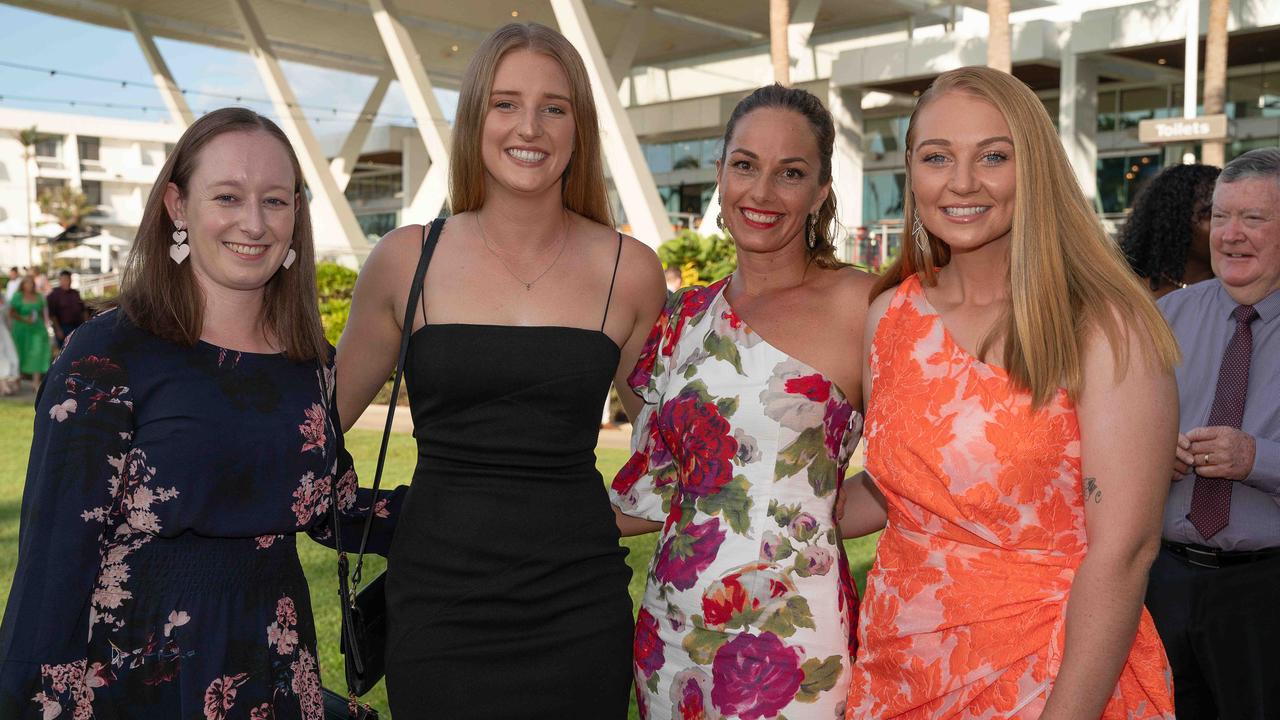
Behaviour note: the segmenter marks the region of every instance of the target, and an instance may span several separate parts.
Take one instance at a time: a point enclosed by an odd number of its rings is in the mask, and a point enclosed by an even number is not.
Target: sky
[[[169,117],[144,57],[131,32],[77,22],[0,3],[0,107],[167,122]],[[186,98],[195,114],[232,104],[244,105],[271,117],[276,115],[249,54],[159,38],[155,40],[179,87],[191,91]],[[349,130],[375,82],[374,78],[287,61],[280,63],[301,105],[326,108],[306,111],[313,130],[320,137],[342,137]],[[381,107],[376,124],[413,125],[412,114],[399,83],[393,82]],[[15,68],[10,63],[130,81],[129,87]],[[435,91],[448,121],[452,121],[458,96],[452,90]],[[147,110],[131,107],[106,108],[85,103],[105,103],[152,107]],[[202,96],[198,92],[240,96],[243,101]]]

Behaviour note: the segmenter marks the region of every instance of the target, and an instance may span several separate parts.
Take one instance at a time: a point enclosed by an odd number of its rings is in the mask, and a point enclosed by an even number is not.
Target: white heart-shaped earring
[[[282,264],[284,269],[289,269],[296,260],[297,254],[295,250],[291,247],[290,247]]]
[[[190,252],[190,246],[186,244],[171,245],[169,249],[169,253],[173,261],[177,264],[182,264],[188,256]]]
[[[179,229],[180,230],[175,230],[172,234],[172,239],[174,243],[180,244],[186,241],[188,235],[187,231]]]

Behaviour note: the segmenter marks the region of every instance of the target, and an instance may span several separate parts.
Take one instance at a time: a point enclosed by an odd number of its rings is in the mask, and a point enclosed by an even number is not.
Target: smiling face
[[[208,292],[217,288],[240,291],[259,291],[280,267],[292,241],[297,201],[292,163],[286,149],[279,140],[262,131],[231,131],[213,138],[200,151],[184,192],[171,182],[164,196],[170,218],[183,221],[186,225],[192,270],[199,284]]]
[[[1211,219],[1210,244],[1212,268],[1234,300],[1242,304],[1253,304],[1280,288],[1280,179],[1273,177],[1246,176],[1231,182],[1219,182],[1214,193]]]
[[[827,196],[831,184],[819,182],[821,163],[818,145],[811,127],[803,115],[790,110],[765,107],[750,112],[739,119],[726,145],[723,161],[717,161],[718,180],[723,218],[740,252],[772,252],[793,243],[803,243],[807,217],[818,210]]]
[[[952,91],[939,96],[920,109],[916,118],[908,162],[911,168],[911,186],[917,211],[925,228],[949,246],[953,254],[974,250],[994,241],[1007,242],[1013,220],[1016,176],[1012,134],[1005,118],[993,104],[967,93]]]
[[[570,84],[564,71],[556,60],[546,55],[526,50],[513,50],[504,55],[496,69],[483,125],[481,153],[488,181],[514,192],[534,194],[545,191],[559,182],[572,156],[575,143],[575,121],[572,110]]]

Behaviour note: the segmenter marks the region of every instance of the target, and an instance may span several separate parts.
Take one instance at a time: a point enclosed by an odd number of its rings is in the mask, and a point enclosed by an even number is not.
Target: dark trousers
[[[1146,603],[1162,639],[1173,670],[1176,715],[1179,720],[1280,719],[1280,557],[1222,568],[1195,567],[1163,547],[1151,570]]]

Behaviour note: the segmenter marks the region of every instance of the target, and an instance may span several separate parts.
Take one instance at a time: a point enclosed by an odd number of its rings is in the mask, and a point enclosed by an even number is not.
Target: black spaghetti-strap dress
[[[418,451],[417,466],[389,553],[387,684],[394,719],[610,719],[626,717],[631,675],[632,608],[628,588],[630,573],[595,455],[600,415],[621,350],[603,330],[570,327],[428,324],[413,334],[405,367]]]

